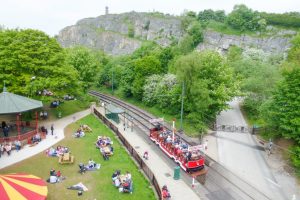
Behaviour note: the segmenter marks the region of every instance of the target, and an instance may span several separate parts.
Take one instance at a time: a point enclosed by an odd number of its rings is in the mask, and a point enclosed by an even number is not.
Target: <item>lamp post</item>
[[[113,86],[114,82],[114,74],[112,69],[112,94],[114,94],[114,84]]]
[[[184,81],[182,84],[182,88],[181,103],[181,108],[180,123],[180,131],[184,130],[183,129],[183,110],[184,102],[185,88]]]

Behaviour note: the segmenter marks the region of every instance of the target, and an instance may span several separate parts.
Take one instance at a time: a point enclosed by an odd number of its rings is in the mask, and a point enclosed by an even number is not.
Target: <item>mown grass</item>
[[[49,176],[49,170],[53,168],[62,172],[62,175],[68,177],[63,182],[56,184],[48,184],[48,195],[47,200],[71,200],[75,199],[96,200],[103,199],[107,200],[130,199],[134,200],[147,199],[151,200],[155,199],[155,195],[148,181],[139,170],[137,166],[116,138],[112,131],[102,124],[98,119],[91,115],[90,115],[69,126],[65,129],[65,139],[60,142],[55,146],[59,145],[68,146],[75,157],[75,163],[68,165],[59,165],[57,157],[47,157],[44,152],[4,169],[0,170],[0,174],[23,172],[36,175],[46,180]],[[133,181],[134,189],[133,194],[129,194],[119,193],[117,189],[112,185],[111,176],[116,169],[120,169],[122,173],[131,172]],[[113,145],[115,153],[110,159],[109,161],[104,161],[97,148],[96,149],[94,144],[98,135],[105,135],[110,137],[114,143]],[[88,172],[82,175],[80,174],[78,165],[80,162],[87,163],[90,157],[96,162],[101,164],[101,168],[100,170]],[[78,139],[72,137],[72,133],[78,128],[80,124],[87,124],[93,129],[93,133],[87,133],[84,138]],[[81,182],[90,190],[78,197],[76,191],[65,189],[69,186]]]

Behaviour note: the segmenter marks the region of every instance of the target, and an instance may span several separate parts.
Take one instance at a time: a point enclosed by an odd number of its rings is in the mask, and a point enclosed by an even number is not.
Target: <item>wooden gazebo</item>
[[[35,115],[35,123],[34,130],[32,130],[27,133],[21,135],[21,126],[24,126],[24,121],[23,123],[20,119],[21,113],[43,107],[43,105],[41,101],[39,101],[22,96],[7,92],[6,88],[4,85],[3,91],[0,95],[0,115],[10,115],[15,114],[16,116],[16,120],[17,136],[5,137],[1,137],[0,139],[0,143],[4,141],[13,141],[17,139],[19,140],[23,140],[27,139],[32,136],[38,132],[38,113],[36,110]]]

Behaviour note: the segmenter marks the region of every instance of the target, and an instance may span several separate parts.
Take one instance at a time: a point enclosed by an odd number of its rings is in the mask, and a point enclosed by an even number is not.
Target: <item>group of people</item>
[[[50,176],[47,180],[47,182],[52,183],[52,184],[57,183],[65,179],[66,178],[62,176],[60,171],[58,170],[56,173],[55,169],[52,168],[50,171]]]
[[[121,174],[121,170],[116,170],[112,175],[112,177],[113,185],[119,189],[119,192],[130,193],[132,193],[133,189],[133,183],[131,173],[127,171],[125,175],[123,175]]]
[[[85,136],[85,132],[80,128],[74,133],[74,137],[79,138],[84,137]]]
[[[55,100],[51,102],[50,106],[51,108],[55,108],[59,106],[61,102],[62,101],[56,100]]]
[[[51,147],[50,149],[46,150],[46,155],[55,157],[56,156],[60,156],[64,154],[64,153],[68,153],[70,152],[68,147],[63,146],[59,145],[55,148]]]
[[[15,140],[13,143],[9,142],[2,144],[0,144],[0,157],[6,152],[8,156],[10,156],[12,149],[16,149],[16,151],[19,151],[21,148],[21,144],[20,140]]]
[[[201,155],[201,151],[199,150],[195,150],[191,151],[188,144],[181,140],[179,137],[175,136],[174,137],[174,141],[172,137],[172,132],[168,130],[166,130],[161,132],[160,132],[158,136],[160,140],[162,140],[165,144],[169,144],[173,149],[176,156],[183,156],[186,162],[199,159]],[[204,149],[207,150],[207,139],[204,144]]]
[[[87,171],[91,171],[95,170],[100,169],[101,165],[101,164],[96,163],[93,159],[90,158],[87,165],[85,165],[82,163],[79,164],[79,170],[80,168],[79,172],[82,174],[83,174]]]
[[[31,138],[32,144],[36,144],[41,141],[41,136],[39,132],[37,132],[34,136],[33,134],[32,140]]]
[[[113,155],[114,151],[114,148],[112,146],[113,142],[109,137],[103,136],[98,136],[98,138],[96,142],[96,147],[100,149],[100,152],[103,157],[104,160],[109,160],[109,156]]]
[[[46,111],[40,111],[40,119],[47,119],[48,117],[48,112]]]

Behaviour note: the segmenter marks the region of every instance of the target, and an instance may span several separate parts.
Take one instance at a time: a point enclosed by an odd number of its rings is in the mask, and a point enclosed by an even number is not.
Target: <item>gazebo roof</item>
[[[43,105],[41,101],[39,101],[22,96],[7,92],[5,86],[2,93],[0,93],[0,114],[8,114],[25,112],[31,110],[38,108],[43,107]]]

